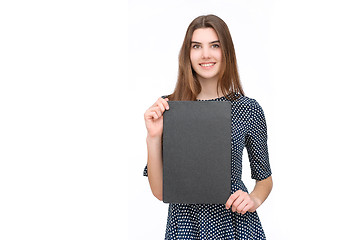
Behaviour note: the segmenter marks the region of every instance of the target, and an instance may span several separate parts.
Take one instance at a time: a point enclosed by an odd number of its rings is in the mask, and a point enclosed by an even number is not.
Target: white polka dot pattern
[[[204,239],[213,240],[217,239],[262,240],[266,239],[260,220],[256,211],[247,213],[243,215],[237,213],[233,213],[230,209],[226,209],[224,204],[174,204],[170,203],[169,206],[165,237],[166,240]],[[231,191],[233,193],[240,189],[243,191],[249,192],[241,179],[242,175],[242,158],[244,146],[246,147],[249,158],[251,170],[251,176],[253,179],[262,180],[267,178],[272,174],[269,161],[267,142],[267,130],[264,112],[258,102],[254,99],[236,94],[239,98],[236,100],[231,100],[232,108],[232,145],[232,154]],[[207,100],[197,100],[200,101],[230,101],[223,97]],[[142,175],[147,176],[147,167],[146,165]]]

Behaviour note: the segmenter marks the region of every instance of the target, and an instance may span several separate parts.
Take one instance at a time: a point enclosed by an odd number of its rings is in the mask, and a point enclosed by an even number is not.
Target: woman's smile
[[[209,62],[211,63],[200,63],[199,65],[204,69],[210,69],[217,63],[213,62]]]

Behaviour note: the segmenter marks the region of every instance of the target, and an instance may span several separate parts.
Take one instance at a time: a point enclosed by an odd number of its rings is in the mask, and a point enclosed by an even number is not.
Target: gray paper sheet
[[[165,203],[208,204],[225,204],[231,193],[231,103],[218,101],[168,101],[170,109],[164,112],[163,117],[164,128],[163,129],[163,144],[162,148],[163,160],[163,200]]]

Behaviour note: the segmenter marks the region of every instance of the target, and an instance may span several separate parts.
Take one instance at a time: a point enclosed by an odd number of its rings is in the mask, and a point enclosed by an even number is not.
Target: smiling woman
[[[188,28],[185,37],[179,56],[179,67],[178,80],[174,92],[170,95],[161,97],[145,112],[144,116],[147,132],[148,161],[143,174],[148,177],[149,183],[153,194],[157,199],[162,200],[163,194],[163,172],[162,149],[163,113],[170,109],[168,101],[231,101],[231,194],[225,204],[192,204],[170,203],[166,228],[165,239],[247,239],[262,240],[266,239],[260,220],[256,210],[267,198],[272,188],[272,179],[267,147],[267,129],[264,112],[256,100],[245,96],[240,81],[237,69],[235,52],[230,33],[225,22],[215,15],[206,15],[194,19]],[[242,156],[245,146],[249,156],[251,171],[251,177],[257,181],[254,189],[250,194],[242,180]]]

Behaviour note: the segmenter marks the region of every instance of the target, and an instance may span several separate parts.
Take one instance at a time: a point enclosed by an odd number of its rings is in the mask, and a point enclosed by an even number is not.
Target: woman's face
[[[196,73],[198,78],[203,79],[214,79],[218,80],[218,75],[220,70],[222,57],[222,53],[220,44],[218,36],[213,28],[199,28],[194,31],[192,36],[191,43],[190,58],[192,67]]]

